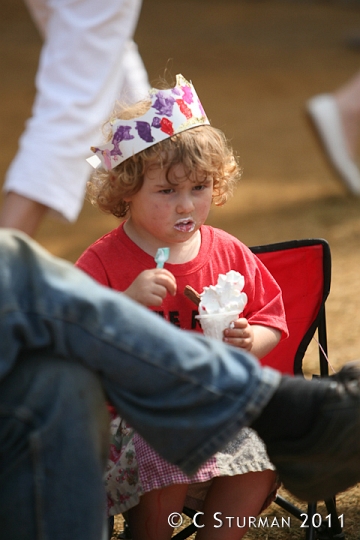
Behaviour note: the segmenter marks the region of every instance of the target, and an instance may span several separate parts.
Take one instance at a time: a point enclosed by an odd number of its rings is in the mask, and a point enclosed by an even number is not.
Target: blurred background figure
[[[318,95],[310,99],[306,105],[309,116],[322,144],[325,153],[329,161],[348,190],[353,195],[360,196],[360,170],[356,162],[360,135],[360,70],[356,75],[332,93]]]
[[[64,221],[75,222],[82,207],[87,181],[91,168],[85,160],[94,141],[100,138],[99,126],[107,116],[116,99],[131,102],[143,97],[149,87],[147,73],[135,43],[132,39],[141,9],[141,0],[110,0],[100,3],[96,0],[70,0],[66,2],[51,2],[47,0],[26,0],[27,6],[44,40],[36,77],[36,95],[31,116],[19,141],[19,149],[7,172],[4,187],[4,202],[0,214],[0,226],[17,228],[33,236],[42,220],[49,211]]]

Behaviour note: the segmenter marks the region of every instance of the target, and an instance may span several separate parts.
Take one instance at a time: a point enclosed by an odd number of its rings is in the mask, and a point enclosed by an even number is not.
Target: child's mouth
[[[181,232],[191,232],[193,231],[195,227],[195,223],[192,219],[188,218],[184,218],[184,219],[179,220],[175,223],[174,228],[177,230]]]

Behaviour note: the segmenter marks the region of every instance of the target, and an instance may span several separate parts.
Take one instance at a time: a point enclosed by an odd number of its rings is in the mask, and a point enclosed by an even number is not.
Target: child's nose
[[[194,204],[191,195],[183,194],[180,198],[177,205],[177,210],[179,213],[183,213],[191,211],[194,208]]]

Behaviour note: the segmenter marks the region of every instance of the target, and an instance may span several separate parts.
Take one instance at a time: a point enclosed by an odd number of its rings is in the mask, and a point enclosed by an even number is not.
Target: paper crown
[[[197,126],[210,124],[194,88],[195,87],[180,74],[176,75],[176,84],[173,89],[161,90],[153,88],[148,92],[151,102],[151,107],[144,115],[130,120],[117,119],[110,122],[113,134],[111,141],[99,147],[90,147],[95,155],[86,160],[95,168],[102,165],[106,170],[110,170],[134,155],[174,135]]]

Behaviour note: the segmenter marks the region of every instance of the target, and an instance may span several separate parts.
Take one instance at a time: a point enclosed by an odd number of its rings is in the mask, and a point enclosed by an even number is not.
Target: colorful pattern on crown
[[[108,143],[98,147],[90,147],[95,155],[86,160],[95,168],[101,165],[107,170],[112,169],[127,159],[153,145],[183,131],[202,125],[210,125],[194,87],[180,73],[176,77],[176,87],[167,90],[151,89],[149,93],[152,104],[150,108],[143,116],[129,120],[121,120],[117,119],[111,122],[113,137]]]

